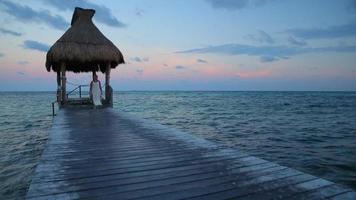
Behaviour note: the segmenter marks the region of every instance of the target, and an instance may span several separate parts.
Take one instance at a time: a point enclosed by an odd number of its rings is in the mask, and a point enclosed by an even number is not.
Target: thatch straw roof
[[[57,42],[51,47],[47,53],[46,67],[49,72],[51,70],[58,71],[62,62],[66,64],[66,71],[81,72],[100,71],[104,72],[107,65],[110,62],[113,69],[119,64],[124,63],[124,59],[122,54],[118,48],[108,39],[102,34],[92,21],[92,18],[96,11],[92,9],[84,9],[76,7],[72,17],[71,26]]]

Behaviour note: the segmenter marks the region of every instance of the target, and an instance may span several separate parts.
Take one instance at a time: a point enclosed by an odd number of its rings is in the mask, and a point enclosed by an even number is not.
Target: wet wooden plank
[[[350,200],[352,199],[356,199],[356,192],[354,191],[348,191],[350,192],[341,193],[343,194],[336,195],[330,198],[332,200],[339,200],[350,199]]]
[[[59,111],[55,119],[48,142],[36,170],[27,195],[27,199],[180,199],[184,198],[199,199],[257,199],[266,198],[283,199],[287,198],[296,199],[321,199],[325,198],[346,199],[352,199],[354,194],[350,189],[322,179],[261,159],[254,157],[233,149],[223,149],[209,142],[164,126],[145,121],[110,109],[100,109],[94,110],[66,108]]]
[[[350,189],[341,187],[337,185],[333,184],[331,184],[326,186],[318,188],[319,189],[310,190],[306,192],[302,192],[298,193],[297,194],[290,197],[289,199],[294,200],[303,198],[312,200],[315,199],[327,199],[333,196],[339,195],[344,193],[346,192],[350,192]]]
[[[169,163],[157,164],[146,166],[130,167],[126,167],[122,168],[121,166],[108,166],[111,168],[109,169],[102,170],[100,167],[99,170],[96,166],[88,169],[84,168],[80,172],[67,173],[65,170],[61,172],[62,168],[61,164],[58,170],[54,171],[49,169],[44,173],[40,173],[41,169],[38,176],[34,178],[34,182],[43,181],[49,181],[64,180],[84,178],[86,177],[101,176],[111,174],[121,174],[133,172],[137,172],[155,170],[162,170],[168,168],[174,168],[183,166],[187,166],[197,164],[204,163],[209,164],[207,163],[212,163],[223,162],[229,159],[223,158],[199,158],[201,159],[192,160],[189,162],[177,162]],[[57,168],[54,165],[51,169]]]
[[[90,188],[94,190],[95,189],[109,187],[117,187],[121,189],[114,192],[123,191],[128,191],[133,190],[142,189],[142,182],[144,187],[150,186],[151,187],[177,183],[197,180],[196,176],[200,178],[206,178],[215,175],[215,177],[219,177],[222,179],[226,177],[231,177],[231,171],[238,171],[240,174],[249,172],[251,173],[254,171],[261,171],[270,168],[279,166],[275,164],[266,162],[262,163],[256,160],[251,160],[248,165],[247,163],[244,164],[234,165],[233,168],[228,171],[223,163],[212,163],[208,169],[206,165],[203,165],[198,169],[193,170],[187,169],[183,171],[177,171],[174,173],[161,173],[152,175],[152,172],[148,175],[143,176],[139,174],[132,174],[128,177],[126,173],[103,178],[105,180],[99,180],[98,181],[99,177],[85,182],[81,181],[71,185],[66,185],[66,187],[62,189],[62,192],[68,192],[72,191],[69,186],[72,186],[72,188],[79,186],[86,189]],[[36,186],[38,188],[42,188],[46,193],[50,192],[53,187],[49,187],[48,184],[44,183]],[[126,187],[126,190],[123,190],[125,185],[130,185],[130,187]],[[147,183],[152,182],[151,185]],[[55,189],[59,189],[56,186]]]

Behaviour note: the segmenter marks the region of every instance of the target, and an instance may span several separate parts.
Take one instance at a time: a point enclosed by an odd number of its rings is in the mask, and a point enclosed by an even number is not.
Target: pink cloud
[[[256,78],[260,78],[267,77],[272,75],[272,72],[268,70],[260,70],[258,71],[240,71],[235,73],[235,76],[237,76],[241,78],[248,79],[253,78],[251,79]]]

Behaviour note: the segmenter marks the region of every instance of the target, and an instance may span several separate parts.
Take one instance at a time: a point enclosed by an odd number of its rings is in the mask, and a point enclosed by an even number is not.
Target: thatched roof
[[[66,63],[66,70],[68,71],[79,72],[100,71],[104,72],[107,65],[110,62],[113,69],[119,64],[124,63],[124,59],[122,54],[118,48],[108,39],[102,34],[92,21],[92,18],[96,11],[92,9],[84,9],[76,7],[72,17],[71,26],[57,42],[51,47],[47,53],[46,67],[49,72],[51,70],[58,71],[62,62]]]

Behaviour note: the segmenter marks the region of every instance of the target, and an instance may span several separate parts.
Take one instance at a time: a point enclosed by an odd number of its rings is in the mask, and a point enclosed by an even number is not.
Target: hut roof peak
[[[104,71],[109,63],[113,69],[119,64],[124,63],[124,59],[122,54],[118,48],[108,39],[103,35],[93,22],[91,18],[95,15],[95,10],[76,7],[74,11],[71,23],[71,27],[65,32],[47,52],[46,67],[48,71],[52,70],[59,71],[61,64],[64,63],[67,71],[79,72]]]
[[[91,20],[95,13],[95,10],[93,9],[85,9],[78,7],[76,7],[73,14],[71,22],[71,26],[72,25],[79,19]]]

